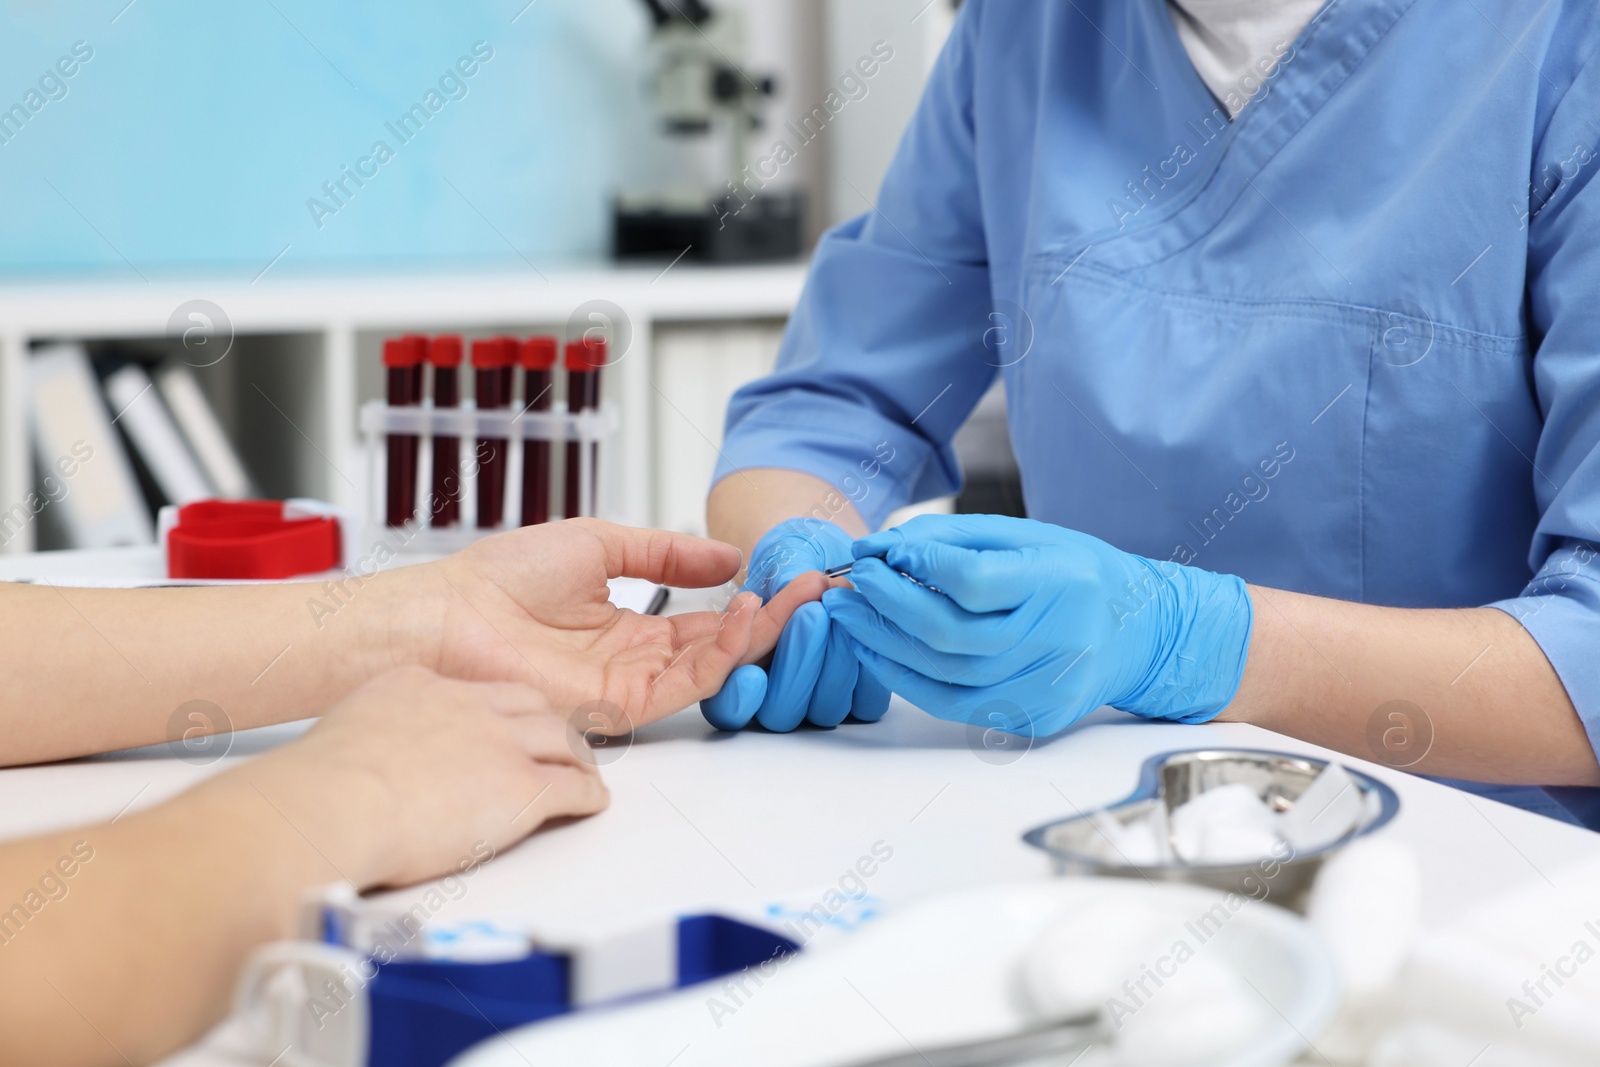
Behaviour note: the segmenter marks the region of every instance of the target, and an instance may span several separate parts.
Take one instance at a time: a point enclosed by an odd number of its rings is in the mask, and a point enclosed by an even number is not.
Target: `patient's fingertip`
[[[818,570],[810,572],[805,576],[807,584],[806,588],[815,592],[818,597],[828,589],[834,587],[835,579],[830,577],[823,571]]]
[[[743,566],[743,553],[736,547],[727,543],[712,540],[706,542],[710,551],[714,553],[716,566],[731,573],[735,573]]]
[[[830,580],[821,571],[808,571],[797,576],[788,583],[779,595],[787,602],[809,602],[819,599],[829,586]]]

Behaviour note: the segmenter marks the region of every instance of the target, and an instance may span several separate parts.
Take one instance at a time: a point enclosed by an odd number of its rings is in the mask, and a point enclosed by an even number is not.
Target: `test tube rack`
[[[597,501],[594,448],[584,446],[606,443],[617,435],[622,422],[618,405],[604,400],[598,408],[578,412],[520,410],[514,407],[478,410],[473,399],[463,399],[457,407],[435,408],[430,397],[415,406],[392,406],[381,400],[368,401],[360,408],[359,425],[364,441],[370,488],[365,512],[369,541],[393,535],[404,540],[407,553],[450,553],[490,534],[517,527],[521,509],[522,467],[526,441],[546,441],[579,449],[579,515],[603,517]],[[421,440],[421,453],[417,468],[417,512],[411,525],[400,529],[386,524],[386,441],[390,435],[414,435]],[[474,447],[479,440],[503,442],[509,453],[502,524],[492,528],[475,527],[478,458]],[[430,476],[433,439],[439,437],[455,437],[461,442],[459,471],[463,522],[445,527],[435,527],[431,520],[436,511]],[[564,492],[553,493],[552,519],[570,517],[559,514]],[[561,477],[560,464],[555,462],[555,477]],[[555,459],[564,451],[554,447]]]

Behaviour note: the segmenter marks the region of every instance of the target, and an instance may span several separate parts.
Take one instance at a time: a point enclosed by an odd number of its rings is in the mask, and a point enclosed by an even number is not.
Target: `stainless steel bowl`
[[[1283,853],[1246,864],[1194,865],[1177,860],[1152,866],[1109,860],[1096,844],[1105,840],[1095,821],[1095,813],[1081,814],[1037,827],[1023,835],[1024,841],[1050,855],[1056,874],[1112,876],[1183,882],[1272,901],[1294,910],[1303,910],[1307,893],[1324,860],[1356,838],[1388,824],[1400,808],[1397,794],[1382,781],[1345,766],[1364,796],[1365,811],[1357,825],[1342,837],[1315,849],[1294,850],[1286,845]],[[1144,763],[1138,787],[1126,798],[1098,812],[1125,824],[1148,817],[1158,805],[1168,814],[1203,791],[1240,782],[1250,787],[1274,810],[1286,812],[1328,763],[1319,759],[1276,752],[1240,749],[1203,749],[1156,754]]]

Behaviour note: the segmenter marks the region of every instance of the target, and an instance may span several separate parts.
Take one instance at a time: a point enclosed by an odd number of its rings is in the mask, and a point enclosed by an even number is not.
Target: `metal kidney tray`
[[[1365,810],[1358,824],[1345,835],[1318,848],[1295,850],[1286,844],[1284,852],[1246,863],[1190,864],[1175,858],[1169,863],[1139,865],[1106,858],[1103,838],[1091,812],[1051,822],[1026,832],[1022,840],[1050,855],[1056,874],[1127,877],[1188,883],[1273,901],[1293,910],[1303,910],[1304,898],[1324,860],[1352,841],[1385,825],[1399,812],[1399,798],[1389,786],[1374,777],[1344,766],[1363,794]],[[1330,761],[1278,752],[1243,749],[1197,749],[1157,754],[1144,762],[1138,787],[1128,797],[1101,810],[1104,815],[1126,824],[1149,818],[1157,807],[1163,809],[1161,827],[1173,810],[1203,792],[1229,784],[1247,784],[1273,811],[1287,811]]]

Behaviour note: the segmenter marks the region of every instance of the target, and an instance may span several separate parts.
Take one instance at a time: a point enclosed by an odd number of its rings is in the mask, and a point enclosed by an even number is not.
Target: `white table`
[[[833,883],[879,840],[894,852],[870,882],[868,891],[890,902],[979,883],[1041,877],[1047,860],[1019,840],[1025,829],[1119,799],[1133,789],[1141,763],[1155,752],[1200,747],[1266,748],[1329,757],[1334,753],[1254,727],[1232,724],[1195,726],[1142,722],[1106,710],[1003,763],[969,740],[967,727],[936,720],[897,700],[883,722],[790,734],[718,733],[692,709],[639,731],[628,748],[604,755],[613,801],[608,812],[538,833],[487,866],[439,918],[535,911],[553,924],[607,922],[765,899],[791,901]],[[1468,908],[1533,881],[1561,882],[1563,872],[1600,858],[1600,835],[1473,796],[1382,766],[1341,756],[1342,761],[1388,782],[1401,797],[1401,812],[1387,832],[1414,848],[1424,877],[1424,924],[1437,927],[1460,917]],[[114,817],[127,806],[147,806],[299,732],[293,724],[240,733],[226,758],[205,768],[167,757],[161,748],[0,772],[0,836],[12,836]],[[159,564],[147,549],[122,553],[64,553],[0,560],[0,579],[53,574],[135,576]],[[676,610],[696,605],[696,593],[675,596]],[[414,889],[391,894],[397,902],[419,896]]]

